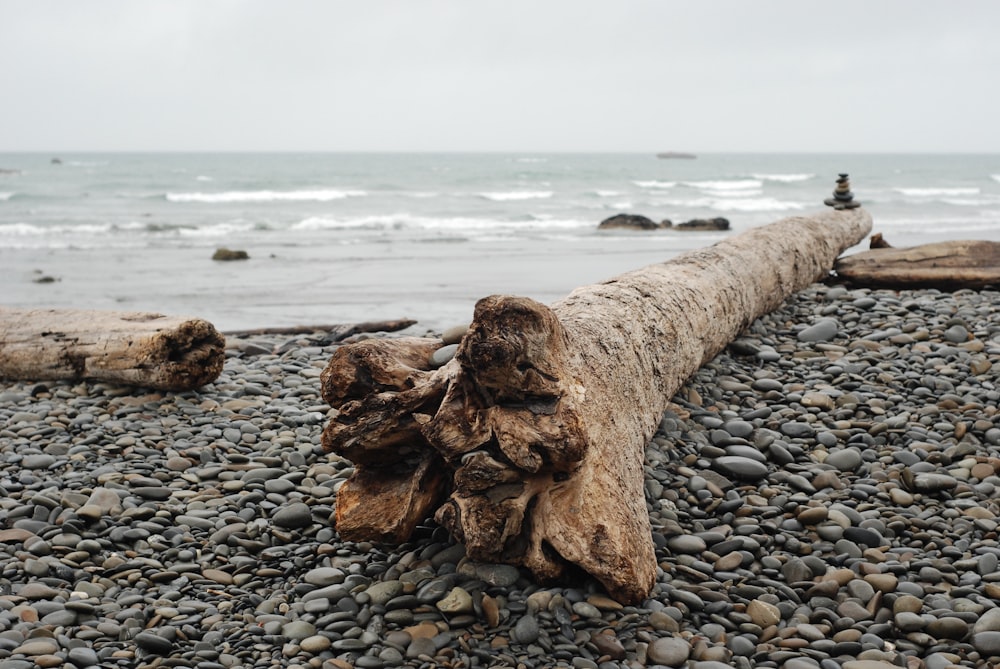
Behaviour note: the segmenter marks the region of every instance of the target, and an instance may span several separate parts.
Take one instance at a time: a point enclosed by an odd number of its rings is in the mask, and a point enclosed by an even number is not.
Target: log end
[[[440,504],[445,494],[447,483],[446,471],[438,457],[427,452],[417,465],[406,463],[391,467],[358,467],[355,474],[338,489],[335,516],[335,527],[343,540],[350,541],[371,541],[377,543],[399,544],[408,540],[419,523],[428,518]]]

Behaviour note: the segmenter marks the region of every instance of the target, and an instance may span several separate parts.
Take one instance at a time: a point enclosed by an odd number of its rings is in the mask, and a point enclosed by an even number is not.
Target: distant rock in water
[[[695,159],[696,155],[690,153],[673,151],[663,152],[657,153],[657,157],[661,159]]]
[[[644,230],[653,230],[660,229],[664,227],[670,227],[668,220],[668,225],[664,226],[642,215],[628,214],[620,213],[604,220],[598,225],[599,229],[621,229]]]
[[[675,229],[686,231],[725,231],[730,229],[730,224],[727,218],[721,217],[707,219],[693,219],[689,221],[676,224]]]
[[[221,261],[248,260],[249,256],[245,250],[231,250],[227,248],[218,248],[212,256],[212,260]]]

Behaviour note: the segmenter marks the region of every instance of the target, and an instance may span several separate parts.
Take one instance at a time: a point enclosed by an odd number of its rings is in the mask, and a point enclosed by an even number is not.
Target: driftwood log
[[[372,339],[337,349],[321,377],[324,399],[338,411],[323,431],[323,446],[355,462],[356,472],[337,493],[336,524],[343,539],[401,542],[430,514],[465,544],[469,559],[523,565],[545,582],[579,568],[598,579],[615,599],[635,603],[647,596],[655,580],[656,562],[644,497],[643,452],[672,396],[689,376],[719,352],[757,317],[778,307],[788,295],[827,275],[839,253],[865,238],[872,220],[861,208],[786,219],[598,284],[579,288],[550,308],[526,298],[495,296],[482,299],[452,361],[432,370],[428,360],[442,341],[416,338]]]
[[[392,320],[348,324],[310,325],[268,327],[242,330],[226,331],[223,335],[235,337],[243,337],[263,335],[304,335],[320,333],[324,333],[334,341],[339,341],[355,334],[377,332],[394,332],[405,329],[416,324],[417,320],[407,319]]]
[[[838,259],[834,268],[839,278],[855,285],[891,288],[935,288],[947,290],[961,288],[977,289],[992,285],[1000,285],[1000,243],[989,241],[949,241],[904,248],[893,248],[879,235],[873,235],[871,250]]]
[[[85,379],[174,391],[194,389],[214,380],[221,372],[225,357],[225,338],[206,320],[144,312],[125,312],[64,309],[24,309],[0,307],[0,378],[23,380]]]

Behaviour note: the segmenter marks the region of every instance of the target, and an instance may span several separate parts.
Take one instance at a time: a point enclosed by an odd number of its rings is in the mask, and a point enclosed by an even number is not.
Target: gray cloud
[[[142,3],[115,0],[93,3],[56,0],[42,3],[0,3],[0,92],[0,150],[481,150],[646,151],[672,148],[699,151],[1000,151],[1000,135],[994,129],[1000,93],[994,83],[1000,59],[1000,42],[991,34],[1000,22],[1000,3],[985,0],[949,4],[919,0],[845,1],[830,5],[787,0],[690,2],[637,0],[623,2],[394,0],[356,3],[305,0]]]

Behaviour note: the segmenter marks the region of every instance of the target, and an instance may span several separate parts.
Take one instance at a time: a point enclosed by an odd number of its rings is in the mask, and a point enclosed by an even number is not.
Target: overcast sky
[[[842,0],[832,3],[801,0],[604,0],[369,0],[345,2],[333,0],[61,0],[0,2],[0,151],[147,150],[245,151],[256,150],[391,151],[933,151],[1000,152],[1000,1]]]

